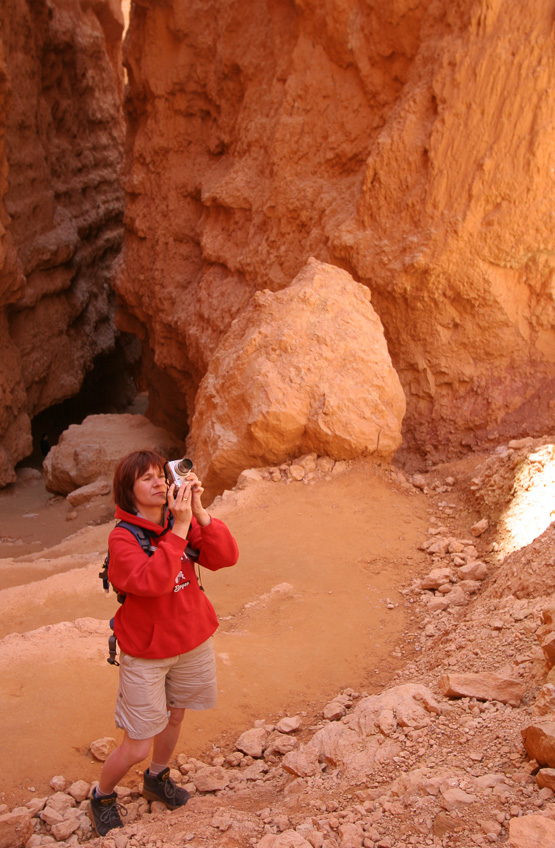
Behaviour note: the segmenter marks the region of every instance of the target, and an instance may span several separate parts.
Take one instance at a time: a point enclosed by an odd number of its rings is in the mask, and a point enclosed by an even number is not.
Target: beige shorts
[[[213,636],[207,641],[187,653],[164,659],[148,659],[133,657],[120,652],[119,685],[115,715],[116,725],[124,729],[132,739],[146,739],[154,737],[168,725],[168,710],[172,708],[198,710],[208,709],[215,706],[217,698],[216,669]]]

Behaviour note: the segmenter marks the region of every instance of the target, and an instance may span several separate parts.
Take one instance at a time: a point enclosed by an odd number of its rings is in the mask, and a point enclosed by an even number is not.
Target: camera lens
[[[178,463],[176,467],[178,472],[183,475],[185,475],[192,470],[193,463],[189,458],[183,457]]]

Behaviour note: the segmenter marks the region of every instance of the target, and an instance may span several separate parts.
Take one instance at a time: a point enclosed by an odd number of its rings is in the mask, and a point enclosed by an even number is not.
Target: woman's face
[[[144,474],[136,478],[133,490],[133,499],[138,512],[146,516],[148,512],[154,509],[160,509],[165,505],[167,496],[167,485],[164,472],[162,468],[151,466]]]

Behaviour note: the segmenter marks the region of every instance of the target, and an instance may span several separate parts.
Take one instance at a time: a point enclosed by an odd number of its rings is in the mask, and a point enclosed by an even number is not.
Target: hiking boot
[[[119,814],[127,815],[127,811],[121,804],[117,802],[117,796],[115,792],[105,797],[96,797],[94,790],[90,800],[88,814],[97,836],[104,837],[110,830],[123,827],[123,823]]]
[[[168,766],[158,776],[151,776],[148,769],[144,773],[144,783],[142,795],[148,800],[153,801],[160,801],[165,804],[168,809],[172,810],[185,805],[191,796],[186,790],[178,786],[170,776],[170,770]]]

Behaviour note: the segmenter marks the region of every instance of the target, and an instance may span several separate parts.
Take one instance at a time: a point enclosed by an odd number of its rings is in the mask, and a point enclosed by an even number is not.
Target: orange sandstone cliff
[[[116,343],[113,297],[110,281],[112,263],[122,244],[123,193],[118,182],[123,143],[121,43],[123,20],[117,0],[1,0],[0,5],[0,327],[0,485],[15,479],[13,466],[31,452],[31,419],[43,410],[77,394],[96,358],[113,350]]]
[[[555,365],[552,202],[555,168],[553,138],[555,103],[550,87],[555,67],[552,0],[526,5],[517,0],[402,0],[392,3],[352,0],[214,0],[210,5],[199,0],[132,1],[124,52],[128,83],[124,100],[127,126],[124,154],[121,49],[124,16],[117,0],[1,0],[0,27],[0,486],[14,478],[14,465],[31,451],[31,419],[77,392],[97,362],[119,346],[118,330],[142,341],[140,385],[150,392],[149,416],[173,432],[212,453],[210,425],[194,418],[206,414],[207,381],[212,394],[222,391],[228,375],[210,364],[241,361],[231,342],[247,338],[258,291],[277,296],[315,261],[340,270],[367,289],[386,345],[382,375],[389,375],[389,357],[405,397],[401,454],[416,450],[432,461],[512,437],[548,433],[555,413]],[[268,433],[267,442],[238,452],[241,457],[275,461],[275,433]],[[233,409],[218,407],[222,421],[232,419]],[[250,398],[251,408],[264,409],[264,398]],[[341,442],[327,436],[313,450]],[[361,398],[370,397],[363,379],[358,379]],[[287,455],[307,445],[303,435]]]
[[[124,52],[129,77],[124,259],[117,282],[120,327],[142,337],[144,378],[151,389],[151,416],[184,434],[193,419],[198,386],[232,320],[246,310],[255,291],[286,289],[310,256],[345,269],[368,288],[406,397],[403,443],[435,459],[508,436],[547,432],[555,409],[555,368],[552,201],[555,176],[553,139],[555,100],[550,90],[555,68],[552,1],[524,4],[517,0],[402,0],[392,3],[353,0],[239,1],[170,0],[163,4],[134,0]]]

